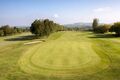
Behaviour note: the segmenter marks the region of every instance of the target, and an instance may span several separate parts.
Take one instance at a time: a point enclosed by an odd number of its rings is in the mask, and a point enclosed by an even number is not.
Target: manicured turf
[[[30,48],[23,56],[19,62],[19,63],[21,67],[25,72],[32,73],[47,75],[52,76],[50,75],[59,76],[67,76],[67,77],[72,75],[76,76],[88,74],[92,74],[93,73],[104,69],[108,67],[109,63],[109,60],[106,56],[105,60],[102,58],[97,54],[95,52],[92,47],[92,43],[91,42],[86,36],[82,36],[82,33],[74,32],[73,31],[73,35],[71,32],[60,32],[62,33],[57,33],[51,36],[50,39],[48,37],[48,41],[45,43],[39,44],[35,46]],[[53,40],[54,36],[56,36],[58,35],[62,35],[54,39]]]
[[[58,33],[54,33],[47,38],[45,42],[36,43],[36,44],[25,45],[23,44],[27,42],[25,41],[19,41],[19,42],[15,44],[11,44],[3,46],[0,46],[0,73],[0,80],[119,80],[120,78],[120,38],[113,38],[109,36],[99,35],[95,35],[90,32],[56,32]],[[36,40],[31,40],[32,42]]]

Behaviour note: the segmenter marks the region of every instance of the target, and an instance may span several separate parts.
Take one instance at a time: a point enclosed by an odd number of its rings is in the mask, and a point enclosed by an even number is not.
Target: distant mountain
[[[63,26],[70,27],[91,27],[92,25],[92,23],[83,23],[81,22],[79,23],[67,24]]]

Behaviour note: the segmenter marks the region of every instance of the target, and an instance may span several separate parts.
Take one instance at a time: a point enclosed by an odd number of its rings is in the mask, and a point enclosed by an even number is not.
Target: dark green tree
[[[98,28],[98,19],[97,18],[93,20],[93,25],[92,23],[93,31],[96,32],[96,30],[97,26]]]
[[[0,36],[4,36],[4,31],[2,30],[0,30]]]
[[[96,33],[104,33],[108,32],[111,26],[112,25],[105,24],[103,25],[99,25],[95,30]]]
[[[115,32],[116,34],[116,36],[120,36],[120,22],[116,22],[115,24],[114,22],[114,26],[113,24],[109,31],[111,32]]]
[[[36,20],[31,24],[30,31],[37,36],[48,36],[53,32],[60,31],[58,30],[62,29],[62,26],[53,22],[53,21],[48,20],[50,19],[46,19],[44,20]]]
[[[30,30],[32,33],[38,36],[39,35],[41,35],[40,30],[40,24],[41,24],[40,20],[35,20],[31,25]]]
[[[4,34],[4,36],[6,36],[10,35],[14,33],[14,29],[9,26],[10,25],[4,25],[6,26],[2,26],[1,29],[3,30]]]

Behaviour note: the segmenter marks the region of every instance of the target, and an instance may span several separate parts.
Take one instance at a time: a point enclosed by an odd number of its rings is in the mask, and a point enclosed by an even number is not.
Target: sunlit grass
[[[119,50],[120,44],[120,38],[112,38],[107,37],[107,38],[92,34],[91,32],[59,32],[57,33],[53,33],[45,42],[34,44],[28,45],[24,45],[24,41],[26,44],[27,41],[29,42],[32,40],[21,41],[18,42],[14,44],[10,44],[2,46],[0,46],[0,80],[119,80],[120,78],[120,48]],[[11,41],[7,41],[8,42],[11,43]],[[1,42],[7,42],[3,41]]]

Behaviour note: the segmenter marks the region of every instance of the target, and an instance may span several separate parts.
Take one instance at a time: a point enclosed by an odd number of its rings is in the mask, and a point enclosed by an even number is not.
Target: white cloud
[[[53,16],[54,18],[58,18],[60,16],[58,14],[54,14]]]
[[[95,12],[107,12],[112,10],[111,7],[101,7],[103,8],[99,8],[92,10]]]

